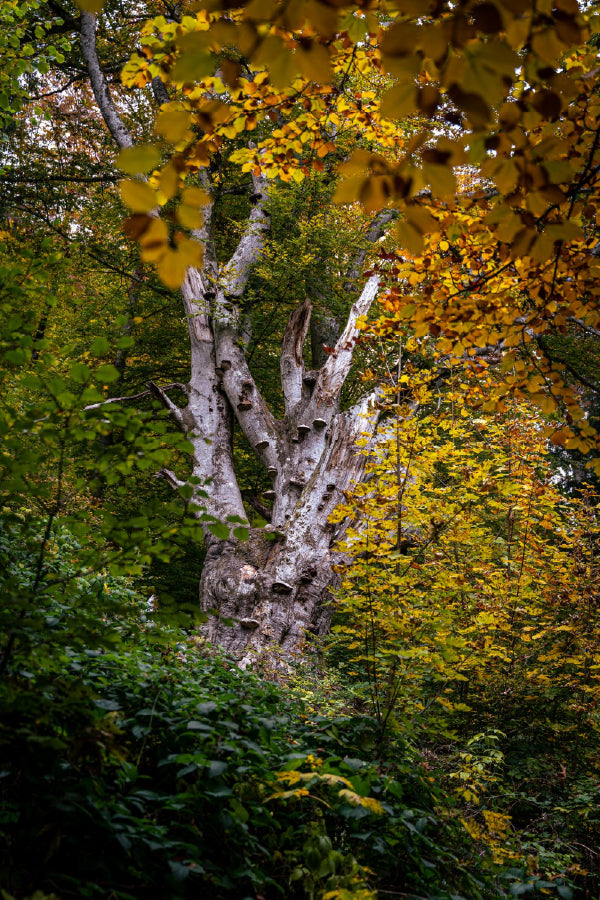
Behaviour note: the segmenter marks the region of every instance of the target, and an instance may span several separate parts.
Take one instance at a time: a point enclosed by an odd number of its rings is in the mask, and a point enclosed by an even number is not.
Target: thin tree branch
[[[385,233],[387,226],[399,216],[398,210],[384,210],[378,212],[370,224],[365,237],[365,241],[369,244],[373,244],[379,240]],[[369,248],[366,242],[356,254],[348,270],[344,285],[344,290],[348,293],[353,293],[357,291],[356,280],[360,277],[366,256]]]
[[[578,318],[572,317],[568,317],[567,321],[576,325],[581,329],[589,334],[600,338],[600,330],[594,328],[586,323],[582,320]]]
[[[5,182],[9,184],[35,184],[49,182],[90,183],[113,183],[117,180],[117,176],[109,174],[104,174],[97,176],[81,176],[65,174],[51,174],[40,176],[28,176],[18,175],[11,173],[0,173],[0,182]]]
[[[253,176],[253,207],[244,230],[233,255],[222,271],[215,300],[215,313],[213,323],[218,370],[221,374],[223,387],[242,430],[264,464],[271,467],[277,465],[280,440],[279,428],[258,388],[250,371],[240,339],[243,323],[238,302],[245,290],[252,268],[256,263],[264,245],[264,235],[271,225],[265,208],[267,201],[267,179],[262,176]]]
[[[267,179],[263,176],[253,176],[253,208],[250,213],[247,224],[236,249],[230,260],[224,268],[221,281],[221,289],[223,308],[217,307],[217,313],[222,316],[225,323],[231,325],[236,319],[237,310],[231,309],[231,299],[237,300],[243,295],[251,270],[257,261],[264,244],[264,235],[269,230],[270,222],[265,208],[267,201]]]
[[[176,490],[186,485],[186,482],[179,479],[177,477],[170,469],[163,468],[157,472],[154,477],[159,478],[163,478],[172,488]]]
[[[106,400],[88,405],[82,409],[85,412],[97,409],[110,404],[125,402],[133,402],[151,396],[156,396],[152,390],[147,390],[136,394],[110,398]],[[179,383],[170,383],[159,388],[155,385],[163,394],[168,390],[177,388],[187,394],[188,390],[186,385]]]

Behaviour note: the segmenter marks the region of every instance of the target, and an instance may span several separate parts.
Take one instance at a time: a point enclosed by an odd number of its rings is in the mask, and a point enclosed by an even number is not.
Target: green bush
[[[466,834],[436,815],[437,800],[414,752],[396,747],[394,763],[378,760],[377,723],[369,717],[324,717],[277,686],[238,669],[173,628],[158,625],[124,580],[80,567],[78,542],[64,529],[55,525],[42,547],[35,523],[24,524],[15,517],[0,530],[0,588],[5,601],[0,619],[0,648],[5,652],[11,634],[15,634],[0,691],[0,883],[10,896],[25,897],[38,890],[64,897],[172,898],[371,897],[377,883],[435,898],[484,896],[457,862],[466,847]]]

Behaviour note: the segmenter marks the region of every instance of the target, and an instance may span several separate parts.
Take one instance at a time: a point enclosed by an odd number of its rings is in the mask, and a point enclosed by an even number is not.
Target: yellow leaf
[[[413,225],[406,221],[397,222],[396,232],[399,243],[413,254],[418,255],[422,253],[424,248],[424,242],[422,233],[416,229]]]
[[[104,4],[104,0],[76,0],[78,6],[83,10],[90,13],[96,14],[100,12],[103,8]]]
[[[520,173],[514,161],[509,159],[503,161],[496,168],[493,174],[494,180],[500,192],[504,194],[509,194],[516,188],[519,182]]]
[[[160,163],[160,150],[155,144],[141,144],[134,147],[127,148],[120,152],[116,160],[117,166],[124,172],[131,175],[144,173],[154,169]]]
[[[414,83],[409,81],[398,84],[386,92],[382,99],[380,106],[380,115],[387,118],[394,119],[401,119],[416,111],[416,87]]]
[[[298,61],[301,72],[307,80],[322,84],[327,84],[331,82],[332,78],[332,73],[330,56],[326,47],[313,41],[308,50],[299,49],[298,54]]]
[[[334,204],[343,204],[355,202],[359,199],[361,188],[365,180],[365,175],[356,175],[343,180],[337,185],[333,200]]]
[[[166,286],[172,289],[176,289],[180,287],[185,277],[188,265],[184,255],[169,248],[158,261],[156,266],[158,274],[161,279]]]
[[[359,198],[366,212],[374,212],[386,206],[390,198],[392,191],[392,185],[390,177],[370,175],[364,180],[360,190]]]
[[[195,240],[185,236],[181,236],[177,238],[177,249],[181,256],[189,266],[193,266],[198,268],[202,265],[203,259],[203,246]]]
[[[278,88],[285,88],[299,75],[298,61],[285,45],[281,38],[275,35],[269,35],[262,42],[254,57],[253,62],[268,69],[271,82]]]
[[[208,50],[201,50],[188,50],[183,53],[176,62],[171,74],[173,82],[185,83],[201,81],[203,77],[213,74],[215,67],[215,60]]]
[[[137,213],[141,213],[148,212],[155,208],[157,204],[156,194],[148,184],[130,179],[126,179],[120,182],[120,193],[124,204]]]
[[[182,202],[187,205],[196,208],[205,206],[209,204],[211,200],[210,195],[203,189],[195,186],[185,187],[182,193]]]
[[[141,255],[142,260],[148,262],[155,262],[163,256],[168,247],[168,240],[169,234],[167,224],[162,220],[155,217],[146,229],[140,239]]]
[[[278,6],[277,0],[251,0],[245,7],[244,12],[247,17],[254,20],[261,20],[269,22],[274,16]]]
[[[559,39],[554,29],[549,26],[533,36],[531,43],[533,51],[536,54],[544,61],[549,63],[553,63],[563,55],[565,48]]]
[[[429,211],[421,207],[415,206],[405,209],[405,215],[407,220],[413,227],[424,235],[429,235],[437,233],[440,228],[439,223]]]
[[[516,213],[509,211],[494,231],[498,239],[504,242],[510,243],[514,238],[518,231],[522,229],[523,225],[521,217]]]
[[[349,159],[339,165],[339,171],[348,176],[362,175],[368,168],[377,163],[380,158],[366,150],[358,149],[353,152]],[[384,165],[386,161],[382,161]]]
[[[306,18],[314,27],[317,32],[325,36],[333,35],[337,29],[338,17],[338,13],[333,4],[331,4],[317,0],[304,0],[303,5],[303,12]]]
[[[338,796],[354,807],[361,806],[378,815],[383,815],[384,810],[380,802],[373,798],[369,797],[363,797],[353,791],[347,789],[343,789],[338,792]]]
[[[384,55],[396,56],[400,56],[411,53],[419,42],[420,31],[419,26],[415,23],[401,22],[391,26],[385,33],[382,43],[382,51]]]
[[[195,208],[184,204],[181,204],[177,209],[176,215],[180,224],[191,230],[198,229],[202,227],[204,220],[203,214]]]
[[[172,163],[168,163],[161,172],[159,177],[158,188],[165,201],[172,199],[176,194],[179,183],[179,176],[175,168]]]
[[[544,230],[546,234],[555,240],[557,239],[571,241],[583,240],[584,235],[580,227],[576,223],[566,220],[559,224],[547,225]]]
[[[155,131],[170,143],[175,144],[179,143],[185,136],[191,123],[191,116],[189,112],[181,109],[163,109],[159,114],[155,126]]]
[[[452,197],[456,194],[457,188],[456,178],[452,169],[450,166],[438,164],[425,164],[423,167],[423,174],[426,181],[430,186],[433,194],[442,198]]]

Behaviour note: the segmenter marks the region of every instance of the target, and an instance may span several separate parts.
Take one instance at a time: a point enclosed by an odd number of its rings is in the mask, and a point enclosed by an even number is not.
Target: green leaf
[[[95,699],[94,704],[99,708],[108,711],[116,711],[121,709],[121,706],[118,702],[107,699]]]
[[[105,355],[109,352],[110,348],[109,342],[105,336],[100,336],[95,338],[90,347],[90,352],[95,356],[101,357]]]
[[[117,381],[121,376],[121,374],[115,366],[111,364],[107,364],[99,367],[94,374],[97,381],[108,384]]]
[[[556,885],[557,894],[564,900],[572,900],[573,896],[573,892],[571,888],[567,885]]]
[[[208,528],[214,536],[222,540],[228,539],[229,535],[229,528],[223,523],[214,521],[216,522],[209,522],[207,526]]]
[[[91,374],[88,366],[80,363],[75,363],[70,366],[69,372],[72,379],[79,384],[85,384],[90,380]]]

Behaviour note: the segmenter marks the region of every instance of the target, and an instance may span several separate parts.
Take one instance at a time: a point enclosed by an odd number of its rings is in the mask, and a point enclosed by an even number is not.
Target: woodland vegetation
[[[598,421],[600,417],[600,141],[596,4],[564,0],[269,0],[188,2],[104,0],[0,0],[0,435],[0,892],[3,899],[127,898],[488,900],[523,896],[591,900],[600,897],[600,546]]]

